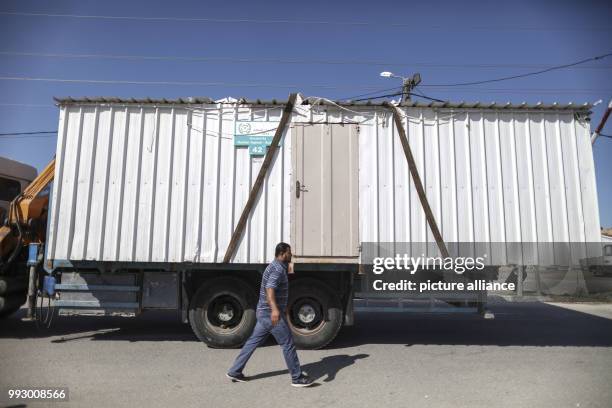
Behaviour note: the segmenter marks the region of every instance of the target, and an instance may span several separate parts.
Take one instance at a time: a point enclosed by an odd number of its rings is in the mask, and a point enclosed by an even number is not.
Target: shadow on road
[[[330,382],[334,380],[338,372],[343,369],[354,364],[357,360],[369,357],[369,354],[360,354],[352,355],[342,354],[340,355],[328,356],[323,358],[319,361],[302,365],[302,371],[306,372],[314,381],[321,379],[324,377],[323,382]],[[285,369],[258,374],[253,376],[249,376],[250,381],[286,374],[288,374],[288,370]]]
[[[151,311],[134,318],[114,317],[93,317],[79,316],[63,317],[55,316],[53,323],[49,329],[42,328],[38,329],[33,322],[24,322],[20,320],[25,314],[26,310],[22,309],[8,318],[0,321],[0,338],[52,338],[51,342],[60,343],[86,339],[94,340],[143,341],[197,341],[189,326],[180,322],[177,311]]]
[[[612,347],[612,320],[537,302],[498,302],[490,305],[496,316],[495,320],[485,320],[477,315],[450,314],[446,315],[418,313],[394,313],[366,312],[356,314],[355,326],[343,328],[337,338],[327,349],[339,349],[367,344],[444,345],[542,346]],[[20,321],[23,310],[7,319],[0,320],[0,339],[46,338],[55,343],[89,340],[104,341],[197,341],[188,325],[180,323],[176,312],[150,311],[136,318],[90,317],[78,317],[58,318],[49,330],[37,330],[34,324]]]
[[[331,349],[358,346],[364,344],[393,344],[404,343],[408,346],[417,345],[470,345],[513,346],[562,346],[585,347],[612,347],[612,320],[596,316],[538,302],[498,302],[490,306],[496,315],[494,320],[485,320],[477,315],[439,315],[386,313],[361,313],[356,320],[355,326],[344,328],[334,342],[330,345]]]

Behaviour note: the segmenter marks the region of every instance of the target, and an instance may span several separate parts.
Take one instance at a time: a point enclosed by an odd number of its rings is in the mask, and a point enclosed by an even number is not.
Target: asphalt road
[[[343,329],[336,341],[326,350],[299,352],[304,370],[317,379],[318,386],[305,389],[291,388],[280,350],[272,341],[257,351],[245,371],[253,379],[245,384],[232,383],[223,376],[238,351],[211,349],[196,341],[189,328],[175,320],[175,313],[151,312],[135,319],[105,318],[60,318],[51,330],[39,331],[31,324],[21,322],[18,315],[0,322],[0,387],[51,386],[70,388],[69,403],[48,402],[47,406],[98,407],[245,407],[268,406],[301,407],[515,407],[611,407],[612,400],[612,305],[562,305],[500,302],[492,305],[496,320],[483,320],[473,315],[448,315],[359,313],[354,327]],[[0,406],[19,405],[3,401]],[[27,406],[43,405],[28,401]]]

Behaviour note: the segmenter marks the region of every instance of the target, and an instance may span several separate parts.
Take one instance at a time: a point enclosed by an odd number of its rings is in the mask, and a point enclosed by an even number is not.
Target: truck
[[[287,319],[299,348],[320,348],[328,345],[345,325],[354,325],[354,311],[375,308],[378,301],[393,301],[398,306],[383,310],[408,310],[421,300],[429,311],[479,313],[485,317],[494,317],[486,308],[487,291],[405,293],[371,291],[370,254],[407,247],[415,253],[449,255],[455,244],[485,244],[490,252],[485,279],[515,281],[518,294],[543,291],[542,275],[515,266],[530,264],[524,257],[538,257],[538,244],[569,243],[580,247],[581,258],[601,256],[601,248],[587,244],[601,241],[595,175],[589,128],[590,105],[419,102],[384,103],[340,101],[291,94],[287,100],[184,98],[176,99],[58,98],[59,120],[56,156],[24,195],[13,202],[11,214],[0,236],[3,277],[29,276],[28,313],[35,316],[35,298],[47,297],[59,315],[111,315],[134,316],[151,309],[176,310],[182,323],[189,324],[197,338],[212,347],[237,347],[247,339],[254,326],[259,281],[278,241],[290,242],[294,252]],[[535,255],[510,250],[518,244],[535,244]],[[563,276],[575,282],[584,272],[567,272]],[[51,190],[46,198],[37,196],[47,185]]]
[[[38,198],[34,204],[28,199],[24,200],[24,196],[30,197],[27,192],[32,190],[32,183],[37,177],[37,170],[32,166],[0,156],[0,226],[0,252],[1,256],[0,261],[0,318],[8,316],[18,310],[24,302],[28,278],[23,272],[23,265],[19,263],[19,258],[23,258],[22,248],[24,247],[23,235],[19,233],[22,223],[9,225],[10,220],[14,220],[17,215],[24,214],[18,203],[23,201],[25,212],[30,203],[33,214],[26,217],[30,219],[31,232],[36,231],[36,223],[44,219],[37,210],[47,206],[47,191],[37,191]],[[11,273],[9,269],[14,262],[17,272]],[[36,239],[41,239],[40,234]],[[21,267],[22,273],[18,272]]]
[[[10,203],[33,181],[37,174],[36,169],[32,166],[9,159],[4,157],[0,157],[0,220],[4,220],[7,216]]]

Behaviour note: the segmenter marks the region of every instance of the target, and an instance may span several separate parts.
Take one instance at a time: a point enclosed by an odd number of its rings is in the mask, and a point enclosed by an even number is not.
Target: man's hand
[[[278,322],[280,318],[280,312],[276,302],[274,289],[272,288],[266,288],[266,293],[267,301],[271,309],[271,321],[273,326],[275,326]]]
[[[280,318],[280,310],[279,312],[278,308],[273,308],[271,314],[271,320],[272,326],[275,326],[278,322]]]

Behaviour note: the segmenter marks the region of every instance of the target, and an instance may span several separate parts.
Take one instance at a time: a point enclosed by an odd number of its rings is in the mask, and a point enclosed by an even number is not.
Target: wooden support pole
[[[443,257],[449,257],[449,253],[441,234],[430,206],[412,153],[411,150],[402,121],[402,115],[398,108],[394,105],[388,102],[384,102],[383,104],[391,110],[401,143],[403,149],[407,160],[410,173],[415,185],[416,190],[426,217],[427,221],[436,241],[438,247]]]
[[[603,129],[609,117],[612,112],[612,101],[611,99],[606,110],[603,115],[601,120],[598,126],[591,136],[591,141],[592,145],[594,144],[599,135]]]
[[[226,251],[223,262],[229,263],[234,254],[247,222],[248,218],[263,184],[266,175],[275,154],[278,149],[279,143],[290,119],[297,97],[297,93],[292,93],[289,97],[287,104],[284,109],[281,119],[270,146],[268,148],[261,167],[254,184],[250,191],[249,196],[243,210],[237,225],[233,232],[231,239]]]

